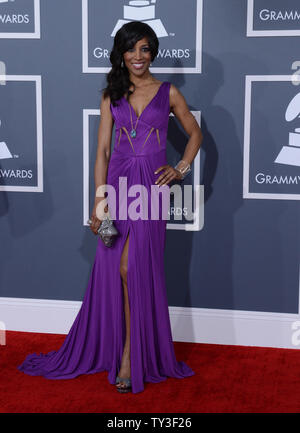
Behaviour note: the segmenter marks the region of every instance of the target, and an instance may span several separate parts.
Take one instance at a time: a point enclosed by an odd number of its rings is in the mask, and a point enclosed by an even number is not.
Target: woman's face
[[[150,67],[151,59],[151,54],[150,49],[147,38],[143,38],[137,42],[133,48],[125,52],[123,56],[125,65],[128,69],[129,73],[139,76],[143,75]]]

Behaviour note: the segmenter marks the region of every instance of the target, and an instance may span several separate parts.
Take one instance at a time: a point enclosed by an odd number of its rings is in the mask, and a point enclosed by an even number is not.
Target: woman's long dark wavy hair
[[[128,50],[133,48],[136,42],[146,37],[148,40],[149,47],[151,54],[151,62],[154,60],[158,53],[159,42],[155,32],[149,25],[140,21],[131,21],[131,22],[124,24],[116,33],[112,50],[110,54],[110,61],[112,65],[110,72],[106,75],[107,85],[103,92],[104,98],[109,95],[113,106],[118,105],[114,102],[118,100],[124,95],[128,97],[132,93],[129,89],[132,85],[135,89],[134,83],[131,82],[129,78],[129,73],[127,68],[124,63],[123,67],[121,66],[123,58],[123,54]]]

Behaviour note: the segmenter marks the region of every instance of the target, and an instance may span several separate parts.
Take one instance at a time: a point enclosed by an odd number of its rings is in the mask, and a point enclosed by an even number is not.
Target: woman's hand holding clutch
[[[108,204],[102,203],[98,203],[105,198],[96,198],[91,218],[88,221],[89,226],[90,224],[91,229],[95,235],[99,234],[100,237],[105,246],[110,247],[113,245],[115,239],[119,234],[118,229],[114,226],[113,221],[110,216],[108,208]]]
[[[104,216],[100,219],[97,217],[96,210],[97,206],[101,200],[106,199],[102,197],[97,197],[96,196],[94,205],[90,219],[91,220],[90,227],[90,228],[95,235],[98,235],[98,230],[103,220]],[[108,204],[107,204],[104,209],[105,212],[108,212]]]

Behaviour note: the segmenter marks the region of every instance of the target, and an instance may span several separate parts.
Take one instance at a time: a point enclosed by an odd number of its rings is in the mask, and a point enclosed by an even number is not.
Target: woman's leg
[[[120,266],[120,273],[122,280],[123,287],[124,293],[124,308],[125,312],[126,332],[126,338],[123,353],[121,365],[118,375],[123,378],[128,378],[131,376],[130,367],[130,312],[128,295],[127,280],[128,255],[129,240],[129,232],[121,255]],[[127,386],[124,382],[121,382],[115,386],[122,387]]]

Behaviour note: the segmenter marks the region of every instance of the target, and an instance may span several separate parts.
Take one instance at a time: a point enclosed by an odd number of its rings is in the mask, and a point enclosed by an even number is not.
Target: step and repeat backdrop
[[[128,1],[120,0],[0,0],[0,209],[1,223],[0,294],[3,305],[13,301],[21,308],[22,302],[35,301],[81,301],[85,292],[97,245],[97,239],[86,224],[93,206],[94,188],[94,165],[97,147],[97,132],[101,114],[99,110],[101,91],[106,85],[106,75],[110,68],[109,56],[115,34],[124,23],[133,20],[141,20],[152,26],[160,40],[159,53],[150,70],[160,81],[171,81],[183,94],[204,135],[203,143],[188,175],[181,186],[190,185],[193,191],[194,218],[186,218],[185,208],[171,203],[165,254],[167,293],[177,325],[174,329],[182,340],[297,347],[300,324],[299,308],[300,182],[300,0],[171,0]],[[174,166],[183,153],[188,137],[175,116],[170,115],[168,135],[168,163]],[[116,137],[113,130],[112,148]]]

